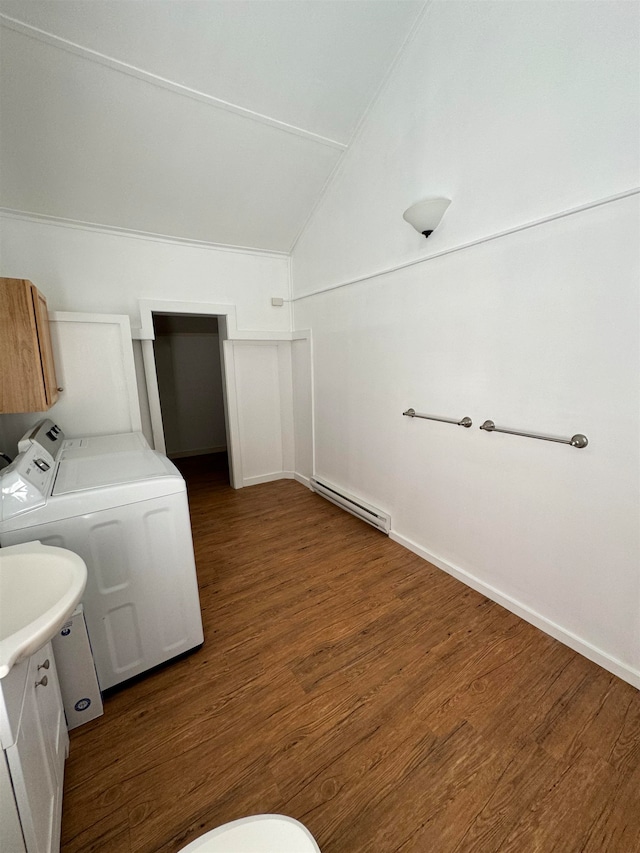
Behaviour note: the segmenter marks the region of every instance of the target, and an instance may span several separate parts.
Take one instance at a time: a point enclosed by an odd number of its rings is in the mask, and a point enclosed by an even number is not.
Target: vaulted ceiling
[[[185,0],[122,2],[115,0],[0,0],[1,72],[0,204],[6,209],[195,240],[289,252],[422,11],[423,0]]]

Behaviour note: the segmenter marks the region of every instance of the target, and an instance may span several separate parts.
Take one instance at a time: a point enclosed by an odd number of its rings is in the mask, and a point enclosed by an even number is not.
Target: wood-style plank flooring
[[[104,717],[71,732],[71,752],[66,767],[63,831],[63,853],[173,853],[208,829],[242,816],[264,812],[286,813],[306,823],[325,853],[534,853],[638,853],[640,849],[640,692],[292,481],[279,481],[234,492],[210,459],[199,473],[194,463],[184,463],[189,489],[205,634],[204,648],[106,698]]]

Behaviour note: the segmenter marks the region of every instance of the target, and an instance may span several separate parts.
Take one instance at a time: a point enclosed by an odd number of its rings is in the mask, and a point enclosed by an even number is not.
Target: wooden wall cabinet
[[[55,373],[46,300],[30,281],[22,279],[0,278],[0,413],[38,412],[47,410],[57,401],[59,394]]]

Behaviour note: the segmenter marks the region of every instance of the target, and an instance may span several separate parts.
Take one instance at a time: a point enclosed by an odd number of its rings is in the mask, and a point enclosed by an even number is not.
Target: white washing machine
[[[0,472],[2,503],[0,510],[0,546],[36,540],[77,552],[87,564],[88,579],[83,602],[100,688],[107,689],[202,644],[203,634],[185,481],[173,464],[164,456],[150,449],[142,434],[137,433],[66,440],[61,429],[46,419],[23,438],[15,461]]]
[[[100,455],[117,452],[141,450],[150,450],[149,444],[141,432],[124,433],[75,438],[66,438],[61,429],[48,418],[39,422],[26,433],[18,443],[18,453],[23,453],[35,444],[41,450],[47,451],[50,456],[61,459],[68,457]]]

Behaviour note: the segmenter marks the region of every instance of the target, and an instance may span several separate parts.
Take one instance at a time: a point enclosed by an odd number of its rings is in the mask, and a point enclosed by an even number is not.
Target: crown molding
[[[285,259],[289,259],[289,253],[285,251],[263,249],[198,240],[163,234],[66,218],[56,216],[0,207],[0,218],[25,221],[55,226],[64,227],[132,238],[218,251]]]

